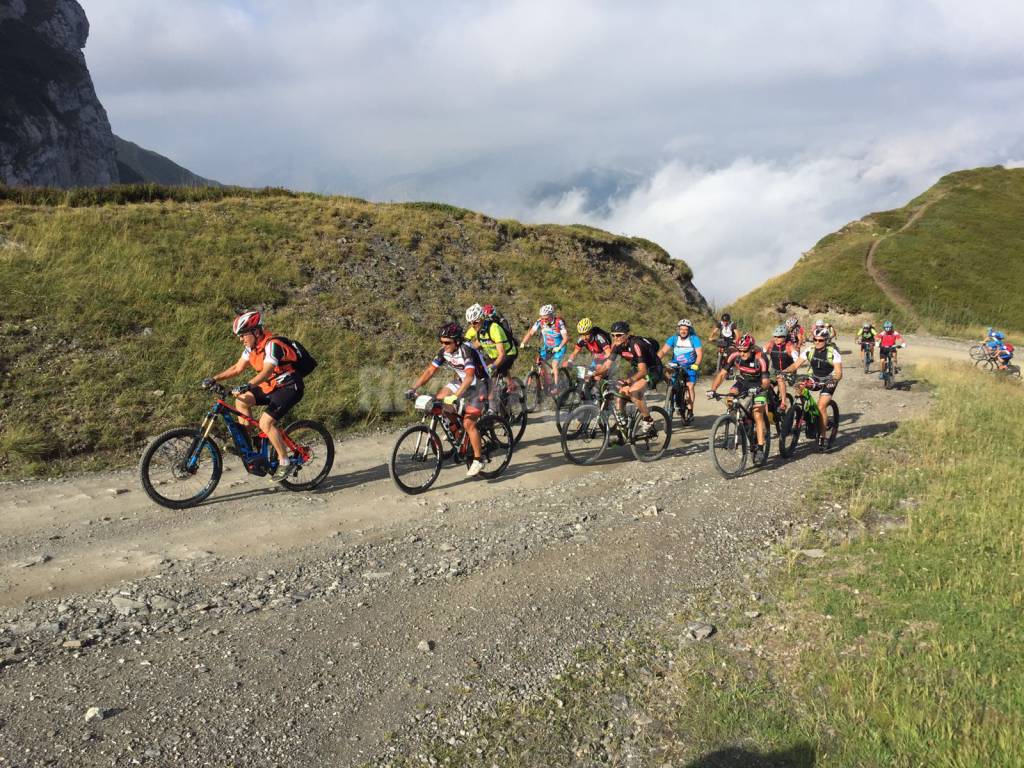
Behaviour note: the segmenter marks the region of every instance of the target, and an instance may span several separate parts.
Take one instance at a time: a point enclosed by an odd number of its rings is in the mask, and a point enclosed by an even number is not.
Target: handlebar
[[[202,388],[215,394],[219,398],[229,397],[230,393],[230,390],[219,382],[201,383]]]

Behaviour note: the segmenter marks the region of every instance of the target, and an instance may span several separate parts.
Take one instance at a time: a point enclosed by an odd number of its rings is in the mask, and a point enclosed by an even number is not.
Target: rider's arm
[[[503,341],[494,342],[497,355],[493,364],[495,367],[500,366],[506,357],[505,348],[507,344]]]
[[[836,363],[833,370],[832,377],[837,383],[841,380],[842,376],[842,363]]]
[[[630,375],[627,379],[627,384],[634,384],[646,378],[648,372],[648,368],[645,362],[641,358],[637,362],[637,370],[635,374]]]
[[[561,332],[561,343],[554,348],[556,353],[564,348],[568,343],[569,339],[568,330],[564,323]]]
[[[258,387],[261,384],[269,380],[273,375],[277,364],[270,360],[265,360],[263,369],[253,378],[249,382],[249,386],[254,389]]]
[[[530,326],[528,330],[524,335],[520,343],[520,346],[526,346],[527,342],[532,338],[535,333],[536,328],[536,324]]]
[[[220,381],[232,378],[239,375],[244,372],[248,364],[247,360],[244,353],[234,365],[217,374],[211,378],[215,381]]]
[[[698,367],[701,365],[703,358],[703,346],[701,345],[695,347],[696,357],[695,363]]]
[[[458,390],[453,394],[457,398],[462,398],[476,380],[476,372],[474,367],[467,366],[465,370],[465,375]]]
[[[710,389],[713,391],[717,391],[717,389],[725,378],[726,376],[726,368],[720,369],[712,382]]]
[[[431,362],[415,381],[412,388],[417,389],[431,379],[439,368]]]
[[[795,360],[793,364],[792,364],[783,371],[783,373],[794,373],[807,362],[806,358],[801,356]]]

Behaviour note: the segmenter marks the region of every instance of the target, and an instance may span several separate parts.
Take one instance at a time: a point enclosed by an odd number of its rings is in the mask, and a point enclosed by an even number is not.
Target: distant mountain
[[[994,325],[1024,331],[1024,233],[1024,169],[1008,169],[998,166],[951,173],[901,209],[872,213],[823,238],[789,270],[735,301],[728,309],[748,327],[764,327],[802,309],[815,314],[848,315],[888,316],[905,327],[953,332],[968,326]]]
[[[218,185],[187,170],[160,155],[114,136],[107,114],[97,96],[82,51],[90,31],[85,12],[76,0],[0,0],[0,184],[16,187],[40,186],[65,188],[141,182],[189,186]]]
[[[114,135],[118,171],[121,183],[153,183],[171,186],[223,186],[218,182],[199,176],[157,153]]]

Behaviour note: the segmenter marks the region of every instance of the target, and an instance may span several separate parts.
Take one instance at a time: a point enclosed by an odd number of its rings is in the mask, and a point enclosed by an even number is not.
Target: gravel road
[[[701,602],[727,584],[765,571],[769,548],[792,535],[793,522],[815,512],[800,508],[800,491],[812,474],[838,461],[857,440],[885,435],[927,406],[929,397],[908,372],[903,388],[889,392],[853,366],[836,392],[843,416],[837,447],[823,456],[802,443],[796,456],[728,482],[716,474],[706,450],[708,428],[723,406],[701,400],[694,426],[675,432],[668,457],[644,466],[620,448],[597,467],[579,468],[564,462],[551,419],[531,424],[506,476],[495,482],[466,481],[459,469],[444,469],[436,489],[421,497],[406,497],[392,486],[383,463],[397,432],[344,441],[331,479],[315,494],[293,494],[244,475],[235,463],[210,502],[196,509],[173,513],[150,503],[131,472],[3,484],[0,520],[0,766],[185,765],[351,765],[381,762],[438,724],[438,711],[457,721],[498,697],[527,696],[569,661],[574,649]],[[912,337],[904,363],[926,358],[965,359],[964,344]]]

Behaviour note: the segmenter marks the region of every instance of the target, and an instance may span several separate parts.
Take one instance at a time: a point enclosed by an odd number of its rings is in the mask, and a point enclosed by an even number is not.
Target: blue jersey
[[[567,329],[565,324],[561,317],[556,317],[550,325],[539,320],[534,323],[533,328],[534,333],[539,333],[541,337],[543,346],[550,348],[556,347],[563,343],[563,333],[565,333],[567,339]]]
[[[697,356],[696,350],[701,348],[702,344],[700,339],[695,333],[691,332],[685,337],[674,335],[665,340],[665,344],[671,348],[674,362],[680,365],[690,365],[696,362]]]

